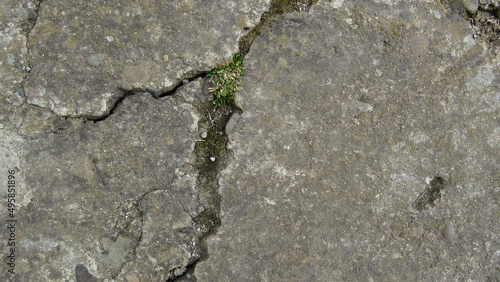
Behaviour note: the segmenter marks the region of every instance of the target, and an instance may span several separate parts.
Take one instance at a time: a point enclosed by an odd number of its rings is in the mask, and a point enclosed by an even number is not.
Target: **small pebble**
[[[200,136],[202,136],[200,137],[204,139],[207,138],[208,135],[207,132],[202,132]]]
[[[237,113],[234,113],[229,120],[226,125],[225,130],[227,134],[231,133],[235,126],[238,122],[239,121],[241,116]]]
[[[199,214],[203,212],[205,209],[202,205],[198,205],[196,208],[196,212]]]
[[[15,93],[20,97],[23,98],[25,95],[23,90],[21,89],[17,89]]]
[[[455,229],[453,225],[454,224],[447,222],[449,223],[446,223],[444,228],[443,230],[443,234],[445,238],[451,241],[455,239],[456,238],[456,234]]]
[[[212,162],[215,161],[215,157],[210,157],[210,159]]]

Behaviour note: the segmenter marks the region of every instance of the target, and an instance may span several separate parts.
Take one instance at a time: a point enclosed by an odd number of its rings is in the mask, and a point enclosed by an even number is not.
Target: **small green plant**
[[[230,62],[219,66],[212,67],[210,71],[206,73],[210,78],[212,85],[209,90],[214,93],[214,102],[216,108],[219,105],[230,104],[234,103],[234,98],[239,86],[243,86],[243,84],[239,83],[241,81],[240,76],[244,76],[243,69],[243,61],[244,57],[237,54],[233,56]]]

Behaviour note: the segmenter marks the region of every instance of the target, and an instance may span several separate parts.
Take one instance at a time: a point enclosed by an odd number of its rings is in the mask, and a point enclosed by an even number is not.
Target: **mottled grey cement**
[[[176,230],[191,227],[191,215],[195,215],[197,207],[195,183],[195,171],[184,165],[193,159],[194,141],[198,134],[197,126],[198,118],[193,106],[173,98],[156,100],[148,94],[137,94],[125,100],[107,120],[94,124],[90,122],[59,132],[41,134],[23,142],[23,154],[19,166],[25,188],[19,191],[19,230],[20,260],[18,264],[18,276],[32,281],[41,275],[47,279],[61,280],[73,277],[73,269],[80,263],[88,267],[91,272],[102,278],[111,278],[119,274],[126,262],[134,258],[139,261],[130,263],[138,275],[160,277],[165,275],[174,267],[183,267],[191,258],[191,246],[196,234],[185,234]],[[174,244],[158,245],[157,241],[174,242]]]
[[[228,166],[220,173],[221,225],[216,234],[208,239],[209,258],[197,265],[195,275],[201,281],[274,281],[497,281],[500,277],[500,208],[500,129],[499,124],[500,88],[500,63],[496,52],[473,40],[468,22],[439,3],[428,1],[369,1],[321,1],[306,14],[292,14],[271,32],[256,40],[245,60],[247,76],[243,79],[244,89],[237,95],[237,104],[244,110],[241,119],[230,134]]]
[[[28,46],[32,56],[31,62],[33,69],[25,85],[28,96],[28,103],[49,108],[57,114],[65,116],[93,116],[97,117],[105,115],[124,91],[135,89],[149,90],[154,93],[161,93],[172,89],[184,79],[196,73],[207,71],[209,66],[222,63],[238,50],[238,42],[245,32],[244,27],[251,27],[256,24],[267,7],[270,0],[252,0],[241,3],[230,1],[162,1],[158,0],[150,1],[79,1],[53,0],[42,4],[35,28],[31,31]]]
[[[180,275],[201,256],[200,236],[204,235],[199,226],[194,226],[192,219],[208,208],[200,204],[197,178],[195,144],[204,128],[199,128],[200,115],[196,107],[206,100],[202,87],[204,81],[194,78],[214,64],[222,63],[238,50],[238,41],[246,32],[245,27],[255,25],[270,1],[248,1],[242,4],[223,1],[185,1],[177,3],[169,1],[93,1],[81,2],[75,1],[1,1],[0,6],[0,52],[2,60],[0,67],[0,149],[1,183],[7,184],[8,170],[16,170],[16,255],[15,276],[10,275],[6,264],[2,263],[0,277],[1,281],[91,281],[115,279],[119,281],[160,281]],[[9,252],[7,245],[9,230],[1,228],[1,253],[3,259]],[[6,196],[2,196],[0,215],[3,223],[8,219]],[[175,95],[154,99],[181,84]],[[85,118],[106,117],[95,122]],[[1,195],[6,195],[8,189],[4,184]]]
[[[462,1],[445,1],[453,4],[454,12],[440,1],[343,0],[321,1],[306,12],[294,13],[257,38],[245,60],[244,86],[235,101],[242,110],[233,116],[225,127],[229,136],[227,164],[218,175],[221,225],[205,240],[205,226],[195,225],[192,219],[210,207],[200,187],[196,162],[196,142],[207,142],[202,137],[211,118],[204,117],[198,108],[207,98],[197,75],[226,60],[238,50],[238,41],[259,19],[271,1],[59,1],[0,0],[0,176],[1,189],[0,218],[4,224],[8,218],[6,198],[8,170],[16,171],[16,276],[7,273],[7,227],[0,230],[1,281],[164,281],[192,269],[184,279],[196,277],[200,281],[407,281],[451,280],[496,281],[500,279],[500,164],[499,88],[500,64],[497,46],[474,39],[472,27],[457,11],[466,11]],[[174,95],[155,99],[183,83]],[[103,117],[99,122],[85,119]]]

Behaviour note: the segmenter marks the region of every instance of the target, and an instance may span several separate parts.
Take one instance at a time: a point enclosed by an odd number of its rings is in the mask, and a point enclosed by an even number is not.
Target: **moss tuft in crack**
[[[237,54],[235,54],[229,62],[220,66],[216,66],[212,67],[210,71],[206,73],[209,78],[210,76],[210,82],[212,85],[208,88],[214,93],[214,102],[215,106],[229,104],[234,104],[235,96],[239,87],[244,85],[240,83],[241,79],[240,77],[244,75],[243,68],[244,68],[243,61],[244,57]]]
[[[496,17],[492,14],[488,12],[484,11],[477,11],[469,20],[474,30],[474,37],[483,41],[490,43],[500,44],[499,40],[500,38],[500,19]]]
[[[318,0],[273,0],[268,11],[263,14],[259,23],[246,34],[239,42],[239,54],[245,57],[248,53],[253,42],[257,36],[261,36],[272,24],[278,23],[282,21],[283,17],[286,13],[290,13],[296,11],[307,11],[310,7],[318,2]]]

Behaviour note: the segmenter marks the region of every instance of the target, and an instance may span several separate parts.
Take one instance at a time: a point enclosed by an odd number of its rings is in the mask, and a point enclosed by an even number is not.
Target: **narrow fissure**
[[[252,44],[256,37],[262,35],[273,25],[278,23],[282,21],[285,14],[297,11],[308,11],[312,6],[318,2],[318,0],[273,0],[270,5],[269,10],[263,13],[260,20],[246,35],[242,37],[238,44],[239,48],[239,54],[242,56],[246,56],[249,52]]]
[[[86,116],[86,119],[94,121],[96,123],[105,120],[114,113],[117,107],[128,97],[136,94],[137,93],[147,93],[151,95],[154,99],[160,99],[165,97],[174,95],[180,88],[189,83],[199,78],[205,77],[205,72],[198,72],[188,77],[181,80],[170,90],[163,92],[158,92],[154,90],[148,89],[136,89],[128,91],[123,91],[123,93],[113,104],[107,114],[97,117],[90,116]]]
[[[24,101],[26,92],[24,87],[26,80],[29,75],[31,70],[30,53],[29,44],[30,36],[29,36],[31,32],[35,26],[38,20],[40,13],[41,5],[42,1],[38,0],[33,2],[35,6],[34,11],[34,15],[30,16],[29,21],[30,25],[23,28],[23,30],[26,34],[26,42],[25,46],[27,51],[26,52],[26,61],[22,66],[22,70],[24,73],[23,78],[21,83],[22,93],[19,93],[19,90],[17,91],[19,96],[20,96]]]
[[[193,222],[200,232],[198,239],[201,248],[199,258],[185,266],[184,272],[175,275],[176,269],[170,271],[170,278],[166,281],[197,281],[195,274],[195,269],[198,262],[205,261],[210,257],[206,241],[211,235],[216,234],[221,224],[220,211],[221,197],[218,193],[218,174],[225,167],[227,154],[226,147],[228,140],[228,136],[225,129],[228,122],[233,114],[237,113],[241,115],[242,111],[236,104],[215,106],[212,102],[206,102],[196,108],[202,117],[199,123],[199,128],[206,128],[206,139],[197,141],[195,145],[197,160],[196,167],[199,173],[198,178],[199,201],[206,209],[199,215],[193,218]],[[250,30],[239,42],[239,55],[245,57],[248,53],[253,42],[257,36],[261,36],[271,25],[281,22],[285,14],[297,11],[308,11],[310,7],[318,2],[318,0],[273,0],[267,12],[262,15],[259,23]],[[208,78],[204,77],[203,91],[209,88],[210,84]]]

